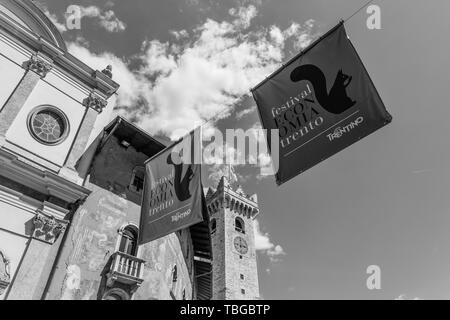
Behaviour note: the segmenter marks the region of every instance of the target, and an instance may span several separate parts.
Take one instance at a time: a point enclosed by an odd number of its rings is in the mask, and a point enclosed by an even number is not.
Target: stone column
[[[88,140],[93,129],[97,116],[107,106],[107,101],[102,98],[93,92],[83,101],[83,105],[87,108],[86,113],[73,144],[64,167],[60,171],[60,175],[78,183],[79,178],[76,172],[75,166],[80,157],[81,157],[87,146]]]
[[[31,57],[31,59],[23,64],[27,70],[16,88],[0,112],[0,143],[3,141],[7,131],[35,87],[41,78],[44,78],[52,68],[52,62],[46,60],[37,54],[36,54]]]
[[[68,222],[64,220],[55,219],[54,217],[39,211],[34,218],[34,230],[22,261],[18,270],[7,298],[9,300],[37,300],[41,299],[62,238],[62,234],[65,230]]]

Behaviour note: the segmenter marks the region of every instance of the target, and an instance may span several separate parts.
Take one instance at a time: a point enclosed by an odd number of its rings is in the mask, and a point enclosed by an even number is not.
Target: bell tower
[[[226,178],[222,177],[215,191],[209,187],[206,198],[210,220],[213,257],[213,292],[212,299],[217,300],[252,300],[260,298],[259,290],[256,253],[254,235],[254,220],[258,213],[257,195],[249,196],[244,193],[241,187],[232,188]]]

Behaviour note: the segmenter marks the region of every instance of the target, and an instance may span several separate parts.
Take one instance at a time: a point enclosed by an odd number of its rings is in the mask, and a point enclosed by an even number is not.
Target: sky
[[[448,37],[450,2],[446,0],[373,0],[381,8],[381,30],[369,30],[366,25],[368,15],[364,8],[344,24],[347,31],[393,119],[392,123],[278,187],[273,177],[260,177],[256,168],[249,166],[235,166],[233,171],[246,193],[258,193],[260,213],[257,219],[258,272],[262,297],[266,299],[450,299],[450,196],[450,151],[447,131],[450,114],[448,99],[450,66]],[[364,0],[129,0],[125,1],[63,0],[39,0],[39,4],[58,26],[72,54],[91,66],[101,70],[108,64],[113,64],[113,77],[121,86],[115,102],[115,110],[154,135],[175,138],[173,129],[189,129],[213,117],[205,129],[248,128],[261,126],[249,89],[342,19],[348,17],[368,1]],[[64,11],[73,3],[82,7],[81,30],[68,30],[64,23]],[[366,268],[375,264],[381,269],[381,290],[368,290]],[[204,168],[204,184],[213,186],[228,167],[210,166]]]

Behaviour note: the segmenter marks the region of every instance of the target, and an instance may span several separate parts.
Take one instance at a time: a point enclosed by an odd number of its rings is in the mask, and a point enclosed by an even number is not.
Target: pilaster
[[[23,65],[26,71],[23,77],[6,103],[0,111],[0,143],[4,140],[5,134],[15,119],[20,110],[36,86],[40,79],[45,77],[52,68],[52,63],[39,55],[35,54],[27,61]]]
[[[78,183],[80,179],[75,168],[77,162],[87,147],[88,140],[92,132],[98,115],[107,106],[107,101],[95,93],[93,92],[83,101],[83,105],[87,108],[86,113],[71,149],[65,165],[60,171],[60,175]]]
[[[63,234],[69,221],[58,219],[53,216],[55,209],[44,204],[44,208],[37,211],[33,220],[34,228],[22,261],[16,275],[13,283],[7,297],[8,300],[37,300],[41,299],[49,276],[60,245]],[[66,210],[57,215],[62,216]]]

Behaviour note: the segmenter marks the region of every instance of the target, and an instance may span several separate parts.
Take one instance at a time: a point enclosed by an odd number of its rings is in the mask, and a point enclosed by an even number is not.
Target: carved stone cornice
[[[107,103],[108,102],[104,99],[93,93],[91,93],[88,97],[84,99],[83,104],[85,106],[91,108],[95,110],[99,113],[101,113],[104,108],[106,107]]]
[[[48,62],[36,55],[34,55],[26,62],[26,66],[27,70],[30,70],[36,73],[42,78],[44,78],[47,74],[47,73],[51,71],[53,67],[53,64]]]
[[[118,90],[119,84],[114,81],[102,72],[94,70],[86,64],[67,52],[61,47],[41,36],[24,26],[3,14],[4,15],[0,15],[1,34],[13,43],[15,49],[25,54],[29,54],[29,50],[40,51],[50,58],[58,68],[71,75],[72,79],[83,85],[87,84],[90,89],[94,88],[105,95],[108,98]]]
[[[4,256],[2,252],[0,250],[0,296],[4,292],[10,283],[10,276],[9,263],[8,259]]]
[[[38,211],[33,221],[34,225],[33,237],[51,244],[53,244],[61,233],[65,230],[68,222],[64,220],[58,220],[51,216],[47,216],[40,211]]]
[[[241,214],[249,218],[254,218],[258,215],[259,211],[256,194],[251,196],[245,194],[241,186],[238,186],[236,190],[231,187],[225,177],[222,177],[216,190],[209,189],[206,198],[207,206],[209,214],[213,215],[222,209],[226,208],[239,214]]]
[[[33,166],[23,160],[18,158],[18,156],[4,149],[0,148],[0,175],[4,177],[26,186],[45,195],[52,196],[68,203],[72,203],[78,200],[86,198],[91,192],[91,191],[64,178],[42,167]]]

